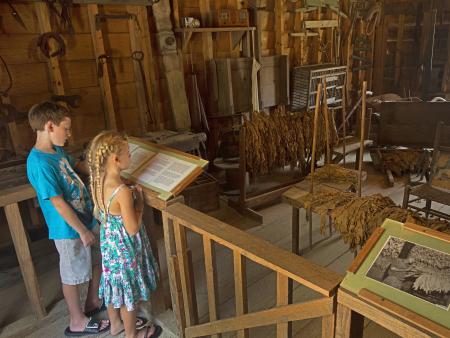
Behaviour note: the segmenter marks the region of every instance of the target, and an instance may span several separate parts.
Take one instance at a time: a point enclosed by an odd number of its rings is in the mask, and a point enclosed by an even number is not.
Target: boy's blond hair
[[[91,141],[88,152],[88,160],[90,176],[90,187],[93,201],[95,206],[98,211],[102,210],[106,213],[104,202],[104,190],[103,188],[105,173],[106,162],[110,155],[115,154],[120,155],[122,143],[127,141],[127,136],[123,133],[112,131],[104,131],[99,134]]]
[[[28,116],[29,123],[33,131],[43,131],[45,124],[49,121],[51,121],[57,125],[59,125],[66,117],[70,117],[70,111],[65,107],[61,105],[51,101],[44,101],[31,107],[29,111]]]

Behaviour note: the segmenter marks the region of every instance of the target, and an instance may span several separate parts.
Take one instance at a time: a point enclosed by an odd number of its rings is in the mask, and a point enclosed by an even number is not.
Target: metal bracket
[[[137,18],[135,14],[129,13],[124,13],[122,14],[96,14],[95,17],[95,24],[96,30],[100,30],[101,29],[101,25],[107,21],[109,19],[123,19],[132,20],[134,19],[138,23]]]

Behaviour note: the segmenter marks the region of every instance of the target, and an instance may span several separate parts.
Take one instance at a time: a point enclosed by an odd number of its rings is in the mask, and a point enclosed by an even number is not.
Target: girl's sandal
[[[150,326],[148,326],[145,328],[145,332],[143,338],[157,338],[161,335],[162,331],[162,329],[159,325],[153,324]],[[150,336],[148,335],[152,327],[154,328],[153,332]]]

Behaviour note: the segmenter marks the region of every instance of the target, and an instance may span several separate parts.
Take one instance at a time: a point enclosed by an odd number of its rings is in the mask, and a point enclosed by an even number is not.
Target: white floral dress
[[[138,233],[133,236],[129,235],[124,226],[122,217],[119,215],[113,215],[109,213],[109,208],[111,203],[115,196],[125,185],[124,184],[115,189],[108,202],[106,208],[106,213],[101,210],[100,215],[101,226],[100,233],[100,243],[102,258],[102,274],[100,282],[99,297],[104,299],[105,306],[112,304],[115,309],[125,305],[128,311],[134,311],[139,301],[145,301],[149,300],[149,292],[155,290],[159,276],[157,264],[153,256],[149,240],[144,226],[141,227]]]

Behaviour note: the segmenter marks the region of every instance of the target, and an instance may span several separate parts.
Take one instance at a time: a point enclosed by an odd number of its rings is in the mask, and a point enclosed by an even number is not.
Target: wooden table
[[[39,319],[45,317],[47,313],[43,304],[34,265],[31,257],[27,235],[24,226],[20,212],[18,203],[36,197],[36,193],[29,183],[17,187],[2,189],[0,192],[0,206],[4,209],[7,221],[17,256],[28,296],[33,310]]]
[[[309,225],[309,249],[311,250],[313,246],[312,237],[312,213],[315,212],[315,208],[306,208],[301,199],[306,195],[309,194],[310,184],[309,180],[304,180],[295,185],[287,191],[283,193],[282,198],[283,202],[290,204],[292,207],[292,252],[296,254],[301,254],[300,245],[300,233],[299,210],[302,208],[306,210],[307,214],[307,218]],[[333,191],[346,191],[351,187],[351,183],[343,183],[323,182],[314,184],[314,192]],[[330,236],[332,232],[332,225],[330,220],[329,226]]]
[[[450,337],[450,330],[407,309],[381,297],[363,288],[358,295],[346,290],[341,287],[338,291],[337,302],[337,308],[336,331],[335,338],[363,337],[364,321],[364,317],[371,320],[398,335],[402,337]]]
[[[32,199],[36,197],[36,193],[30,184],[24,184],[16,187],[0,189],[0,206],[4,209],[7,221],[19,263],[26,289],[27,294],[33,310],[39,319],[45,317],[47,313],[42,300],[40,289],[35,269],[31,255],[26,231],[22,219],[18,203],[23,201]],[[181,196],[164,201],[158,198],[156,193],[144,188],[145,201],[146,205],[144,216],[144,220],[151,239],[154,250],[155,258],[159,258],[156,242],[162,235],[162,231],[158,232],[154,221],[154,217],[153,213],[154,209],[162,211],[166,209],[171,204],[184,201],[183,197]],[[155,313],[159,313],[164,311],[168,308],[166,300],[169,292],[165,292],[162,284],[160,282],[153,298],[152,308]]]

